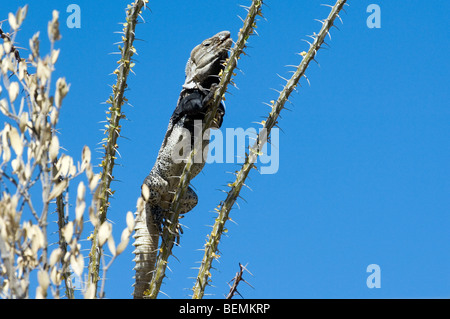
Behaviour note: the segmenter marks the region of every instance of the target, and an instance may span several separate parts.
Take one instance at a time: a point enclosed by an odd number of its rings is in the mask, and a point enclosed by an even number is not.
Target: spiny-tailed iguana
[[[222,31],[193,48],[185,69],[186,77],[175,109],[169,122],[168,128],[154,165],[149,175],[145,178],[142,188],[142,197],[145,201],[145,218],[136,220],[135,248],[136,278],[134,298],[142,298],[144,292],[149,286],[156,258],[156,251],[158,247],[158,238],[180,179],[185,164],[180,158],[187,158],[191,150],[179,155],[180,143],[189,142],[190,147],[194,147],[194,122],[203,121],[208,107],[208,102],[211,98],[215,87],[219,82],[219,76],[232,43],[229,31]],[[197,205],[198,198],[195,192],[189,187],[185,195],[180,201],[181,205],[180,213],[187,213]],[[211,128],[220,128],[225,112],[224,106],[220,104]],[[194,162],[191,169],[191,178],[195,177],[203,168],[206,160],[203,155],[201,162]],[[202,140],[201,147],[202,154],[206,154],[209,140]]]

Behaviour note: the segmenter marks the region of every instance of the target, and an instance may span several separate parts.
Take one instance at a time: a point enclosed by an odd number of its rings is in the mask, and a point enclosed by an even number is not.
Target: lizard
[[[149,174],[144,180],[141,189],[141,196],[144,200],[144,217],[136,219],[135,249],[136,275],[134,298],[142,298],[144,290],[148,288],[155,262],[159,236],[179,182],[181,174],[184,168],[184,162],[179,159],[174,161],[174,155],[178,157],[177,151],[181,142],[190,142],[186,145],[194,146],[194,125],[202,124],[215,88],[219,82],[220,74],[224,67],[232,41],[229,31],[223,31],[203,41],[192,50],[185,68],[185,81],[179,96],[176,107],[170,119],[167,130],[154,165]],[[184,197],[180,201],[181,205],[180,214],[188,213],[198,204],[198,197],[193,189],[189,186]],[[200,162],[194,161],[191,170],[191,180],[204,168],[209,138],[200,143],[203,156]],[[217,129],[221,127],[225,113],[225,106],[220,102],[216,115],[210,128]],[[180,157],[186,159],[191,149]],[[185,141],[190,135],[190,140]]]

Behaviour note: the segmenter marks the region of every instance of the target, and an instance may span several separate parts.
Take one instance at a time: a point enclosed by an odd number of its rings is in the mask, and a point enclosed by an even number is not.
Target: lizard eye
[[[204,42],[203,45],[204,46],[206,47],[210,45],[212,43],[210,42]]]

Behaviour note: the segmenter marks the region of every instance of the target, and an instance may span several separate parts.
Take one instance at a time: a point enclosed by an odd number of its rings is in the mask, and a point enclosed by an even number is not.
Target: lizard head
[[[186,66],[186,79],[183,88],[188,89],[210,89],[211,85],[215,83],[219,83],[219,79],[218,75],[223,68],[223,63],[228,56],[228,50],[230,49],[232,42],[229,31],[222,31],[212,37],[205,40],[200,44],[195,47],[192,51]]]

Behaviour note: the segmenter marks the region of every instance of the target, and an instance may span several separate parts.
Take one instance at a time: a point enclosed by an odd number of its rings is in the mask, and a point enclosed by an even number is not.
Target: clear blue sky
[[[304,81],[280,120],[280,169],[275,175],[261,175],[253,170],[247,183],[252,191],[244,188],[238,208],[233,209],[227,235],[220,244],[221,257],[212,270],[213,286],[206,289],[210,297],[221,298],[228,292],[227,283],[238,271],[238,263],[247,264],[253,275],[243,276],[255,289],[242,284],[239,290],[247,298],[450,298],[450,118],[448,80],[450,27],[446,14],[450,9],[449,1],[350,1],[338,29],[333,29],[329,48],[321,51],[307,73],[311,86]],[[120,165],[115,168],[112,189],[116,191],[107,217],[115,223],[114,233],[118,243],[127,211],[134,211],[141,184],[153,165],[184,80],[184,67],[191,49],[205,38],[223,30],[229,30],[234,40],[242,24],[237,15],[244,17],[246,13],[238,4],[248,5],[251,1],[149,1],[150,10],[143,13],[146,22],[136,29],[137,64],[129,80],[129,90],[126,95],[133,107],[126,106],[124,110],[129,120],[122,123],[124,139],[119,140]],[[71,85],[69,94],[64,102],[59,125],[61,145],[78,161],[84,144],[94,149],[101,140],[106,106],[102,104],[109,96],[115,77],[110,75],[116,66],[117,56],[108,54],[115,51],[122,22],[127,1],[77,1],[81,9],[81,29],[69,29],[65,23],[69,1],[29,1],[28,17],[17,39],[22,47],[28,47],[28,39],[36,30],[41,30],[41,51],[46,52],[47,24],[53,8],[60,11],[62,40],[56,45],[61,49],[56,75],[64,76]],[[226,103],[227,112],[222,129],[241,127],[246,129],[267,116],[268,108],[262,103],[275,99],[283,81],[276,74],[289,78],[287,65],[299,64],[301,58],[294,53],[307,50],[306,35],[319,31],[320,25],[313,19],[324,19],[330,9],[319,5],[325,1],[268,1],[263,10],[266,20],[258,22],[259,37],[251,37],[246,57],[241,58],[235,82],[240,89],[230,88]],[[187,298],[197,273],[196,268],[203,255],[201,250],[215,215],[211,211],[226,195],[219,191],[233,178],[227,172],[239,169],[238,163],[209,164],[193,182],[199,196],[199,205],[182,220],[185,226],[180,248],[173,250],[178,259],[171,258],[162,290],[171,298]],[[133,280],[131,244],[114,264],[107,277],[106,296],[112,298],[131,298]],[[368,29],[366,7],[373,2],[381,6],[381,29]],[[366,266],[377,263],[381,269],[381,288],[368,289]],[[2,1],[2,19],[26,1]]]

